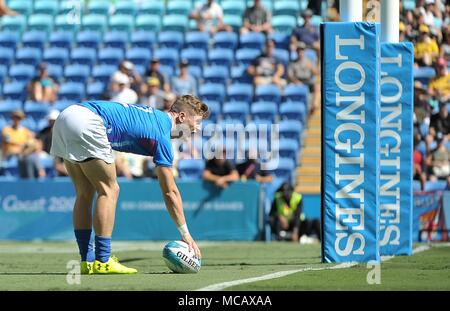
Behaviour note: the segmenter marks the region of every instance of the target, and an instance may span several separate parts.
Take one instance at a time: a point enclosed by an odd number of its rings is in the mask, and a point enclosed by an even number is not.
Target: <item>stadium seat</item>
[[[185,180],[200,180],[202,177],[203,172],[205,165],[205,164],[204,160],[190,159],[180,159],[178,162],[178,170],[180,178],[180,179]]]
[[[68,82],[78,82],[84,84],[86,84],[90,74],[90,66],[88,65],[74,64],[65,67],[64,74],[67,83]]]
[[[8,67],[9,66],[0,64],[0,86],[4,81],[5,79],[8,75]],[[1,54],[1,50],[0,52]],[[1,95],[1,91],[0,93]]]
[[[153,32],[157,33],[160,31],[161,27],[161,16],[157,15],[138,15],[136,20],[135,27],[135,31],[142,31]]]
[[[65,66],[69,58],[69,53],[67,49],[63,48],[54,47],[50,47],[44,51],[43,59],[46,63],[54,65]]]
[[[116,2],[114,15],[115,14],[118,15],[122,15],[135,16],[138,10],[136,3],[128,0],[129,1],[120,1]]]
[[[286,33],[290,34],[296,26],[297,24],[297,20],[295,17],[287,15],[277,15],[279,16],[274,16],[272,19],[272,26],[274,31],[282,33]]]
[[[124,58],[124,54],[123,50],[115,48],[104,48],[99,50],[98,56],[98,60],[99,64],[115,65],[116,67]]]
[[[273,84],[269,84],[271,85],[260,85],[256,87],[255,92],[255,101],[265,101],[270,102],[279,103],[281,98],[281,92],[278,86]]]
[[[61,31],[56,31],[58,32],[53,32],[50,34],[49,43],[50,47],[62,48],[67,49],[71,48],[72,43],[74,38],[72,33],[71,32]]]
[[[447,181],[445,180],[439,180],[435,181],[427,181],[425,185],[425,189],[423,189],[427,192],[436,191],[440,191],[447,190],[448,188]]]
[[[39,31],[31,31],[27,32],[24,32],[22,36],[22,43],[23,47],[26,47],[37,48],[41,50],[43,49],[46,43],[48,36],[49,35],[45,32]]]
[[[8,2],[8,7],[12,10],[16,11],[16,12],[20,13],[21,16],[27,16],[31,14],[33,10],[33,1],[15,0]]]
[[[4,119],[5,120],[9,120],[10,118],[10,113],[14,111],[18,110],[22,108],[22,102],[17,100],[3,100],[1,101],[0,102],[0,118]]]
[[[428,86],[429,81],[436,76],[436,73],[434,68],[432,67],[417,67],[419,68],[414,68],[414,73],[413,71],[414,79],[415,80],[417,80],[421,82],[425,87]]]
[[[122,31],[128,33],[130,33],[134,26],[134,17],[129,15],[114,15],[109,18],[109,20],[108,27],[109,31]]]
[[[28,30],[31,31],[31,30],[42,31],[48,33],[52,30],[53,26],[53,23],[54,19],[52,15],[42,14],[35,14],[28,17]]]
[[[306,107],[305,103],[301,102],[288,102],[281,104],[281,105],[279,109],[280,117],[283,120],[297,120],[302,122],[302,124],[305,120],[306,116]]]
[[[160,60],[161,65],[169,66],[173,68],[175,68],[179,61],[179,58],[178,51],[174,49],[161,48],[161,49],[156,50],[154,54],[156,58]]]
[[[186,46],[189,47],[200,49],[202,49],[206,51],[208,50],[209,40],[209,34],[206,32],[191,31],[186,34]]]
[[[287,50],[281,49],[276,48],[273,53],[274,57],[280,62],[284,65],[285,69],[285,73],[286,72],[289,64],[290,58],[289,52]]]
[[[228,86],[227,91],[227,97],[229,101],[233,101],[252,102],[253,98],[253,87],[252,85],[236,83]]]
[[[92,76],[94,81],[98,81],[104,83],[109,83],[111,75],[117,70],[117,66],[104,64],[104,65],[95,65],[92,71]]]
[[[233,84],[235,83],[252,85],[253,83],[252,77],[248,74],[245,66],[241,65],[240,66],[236,66],[231,68],[231,79]]]
[[[160,33],[159,34],[159,42],[160,48],[169,48],[179,50],[183,47],[184,42],[184,38],[183,34],[177,31],[164,31]]]
[[[238,36],[236,33],[232,32],[219,32],[214,35],[213,40],[214,44],[214,48],[229,49],[234,50],[237,48],[238,40]]]
[[[311,25],[317,27],[319,27],[320,23],[324,22],[323,21],[323,20],[322,16],[318,15],[313,15],[311,19]]]
[[[107,87],[107,84],[100,82],[93,82],[95,83],[90,83],[87,87],[87,98],[90,100],[102,100],[106,91]]]
[[[5,100],[24,101],[26,96],[26,81],[13,81],[3,85],[3,99]],[[12,67],[9,71],[11,72]]]
[[[128,44],[128,38],[129,36],[127,32],[123,31],[110,31],[105,33],[103,40],[104,47],[118,48],[124,50],[125,50]]]
[[[194,78],[198,80],[202,78],[203,74],[203,72],[202,67],[198,66],[195,66],[189,65],[188,70],[189,74],[194,77]]]
[[[233,31],[234,32],[239,33],[240,29],[241,28],[243,24],[242,17],[241,15],[230,15],[226,14],[228,15],[224,15],[223,19],[223,23],[232,27]]]
[[[87,11],[89,14],[93,14],[104,15],[104,16],[109,15],[110,3],[110,1],[108,0],[98,0],[94,1],[89,1],[87,7]]]
[[[37,121],[41,119],[46,118],[50,109],[50,105],[47,103],[28,101],[26,101],[24,105],[24,111],[27,117],[30,117]]]
[[[286,33],[274,32],[270,35],[270,39],[274,40],[277,49],[282,49],[287,50],[289,49],[290,39],[290,34]]]
[[[243,48],[256,49],[261,51],[263,49],[265,41],[266,41],[265,35],[262,33],[254,32],[250,32],[248,33],[242,34],[240,37],[240,48]]]
[[[274,122],[276,114],[277,114],[277,106],[275,103],[271,102],[267,102],[259,101],[260,102],[256,102],[251,105],[251,114],[253,119],[256,120],[267,120],[273,122]]]
[[[176,71],[174,66],[161,64],[159,69],[161,73],[165,76],[170,77],[175,76]]]
[[[293,160],[297,163],[297,160],[299,152],[299,143],[297,140],[291,139],[280,139],[278,143],[278,148],[279,156],[283,158],[289,158]]]
[[[208,121],[217,122],[218,118],[221,114],[221,106],[222,106],[220,102],[212,101],[208,101],[207,103],[210,115],[209,116],[207,119]],[[202,125],[203,127],[203,123],[202,121]]]
[[[224,103],[223,108],[223,118],[226,119],[232,119],[237,120],[235,119],[241,120],[243,124],[244,123],[248,114],[249,114],[250,110],[250,108],[248,102],[239,102],[235,101],[237,102],[230,102]]]
[[[209,64],[211,65],[224,66],[228,68],[228,72],[233,64],[234,60],[234,53],[232,49],[214,48],[216,49],[211,49],[208,54]]]
[[[165,31],[177,31],[183,33],[185,33],[188,27],[188,19],[187,15],[166,15],[163,17],[162,24],[162,30]]]
[[[61,31],[70,33],[73,35],[77,32],[81,23],[81,16],[74,15],[68,14],[63,14],[56,16],[54,26],[54,31]]]
[[[42,53],[40,49],[34,48],[22,48],[16,51],[16,64],[25,64],[35,66],[40,62],[42,57]]]
[[[54,107],[57,110],[61,112],[62,111],[68,107],[74,104],[76,104],[75,102],[67,100],[59,100],[55,102]]]
[[[294,139],[298,141],[303,130],[303,127],[301,122],[300,121],[290,120],[282,120],[279,124],[279,132],[280,138],[285,138]]]
[[[17,65],[12,65],[9,69],[9,75],[12,80],[15,81],[24,83],[28,83],[29,80],[36,74],[35,67],[35,66],[27,64],[15,64]]]
[[[14,49],[10,48],[0,47],[0,65],[9,66],[13,63],[14,59]]]
[[[15,50],[19,41],[20,41],[20,34],[16,32],[8,31],[3,31],[1,32],[0,33],[0,47],[5,48],[11,48]]]
[[[147,67],[150,61],[152,55],[151,54],[151,50],[143,48],[131,48],[126,51],[126,59],[132,62],[134,65]]]
[[[224,14],[227,15],[234,15],[243,16],[243,14],[246,8],[246,4],[245,1],[233,0],[225,0],[221,2],[221,6]]]
[[[34,9],[33,13],[36,14],[44,14],[52,16],[54,16],[58,13],[59,5],[59,1],[47,0],[39,0],[34,2]]]
[[[257,49],[238,49],[236,52],[236,56],[235,56],[237,64],[240,65],[247,66],[257,57],[261,54],[259,50]]]
[[[87,31],[92,31],[99,32],[103,33],[106,29],[107,25],[107,17],[106,15],[94,14],[87,14],[89,15],[84,15],[81,20],[82,22],[81,26],[82,30]]]
[[[76,42],[77,40],[77,46],[80,47],[95,48],[96,50],[102,41],[102,35],[100,32],[96,31],[82,31],[77,34]]]
[[[206,63],[207,58],[206,53],[206,51],[202,49],[192,48],[186,48],[188,49],[183,49],[181,52],[181,59],[185,59],[189,61],[189,66],[194,66],[203,67]]]
[[[421,182],[418,180],[413,180],[413,191],[416,192],[420,192],[422,190],[421,187]]]
[[[217,101],[221,103],[223,103],[223,102],[225,98],[225,86],[221,84],[208,84],[208,83],[200,86],[199,91],[199,95],[201,99],[206,100]]]
[[[203,73],[203,78],[205,83],[213,83],[222,84],[226,85],[229,77],[229,71],[228,67],[222,66],[212,66],[204,68]]]
[[[47,69],[49,76],[53,78],[57,83],[60,83],[63,77],[63,66],[54,64],[48,64]]]
[[[273,169],[273,173],[277,179],[278,178],[291,182],[292,181],[293,173],[295,170],[295,163],[293,159],[287,158],[279,158],[278,160],[278,164],[274,170]]]
[[[68,83],[63,83],[60,87],[58,98],[61,100],[72,101],[75,103],[79,102],[84,98],[85,92],[84,85],[80,83],[72,82],[66,82]]]
[[[19,176],[19,167],[18,158],[15,156],[11,156],[13,157],[10,157],[1,161],[0,167],[2,168],[3,175],[8,176],[20,177]]]
[[[19,16],[2,16],[0,23],[1,23],[1,27],[2,31],[8,31],[20,34],[25,30],[26,26],[26,17],[22,15],[17,15]]]
[[[192,5],[191,1],[179,0],[169,0],[167,4],[167,10],[166,14],[171,15],[176,15],[187,16],[189,15],[192,8]]]
[[[282,15],[283,16],[291,16],[297,18],[298,14],[299,16],[300,8],[299,3],[296,1],[282,0],[280,1],[276,1],[274,2],[273,11],[273,15],[276,16]]]
[[[284,94],[285,101],[302,102],[306,103],[308,99],[308,97],[309,91],[308,86],[302,85],[289,84],[289,85],[285,87]]]
[[[92,66],[97,62],[97,54],[95,48],[81,47],[76,48],[72,49],[71,54],[71,63],[74,64],[78,64]]]
[[[150,1],[146,1],[142,2],[141,6],[139,9],[139,14],[153,15],[162,16],[165,14],[165,9],[164,4],[162,1],[156,0],[148,0]]]
[[[150,32],[144,31],[140,30],[142,31],[138,31],[132,32],[131,37],[131,46],[134,47],[139,48],[143,48],[151,50],[153,49],[153,46],[157,40],[156,41],[156,36],[154,32]]]

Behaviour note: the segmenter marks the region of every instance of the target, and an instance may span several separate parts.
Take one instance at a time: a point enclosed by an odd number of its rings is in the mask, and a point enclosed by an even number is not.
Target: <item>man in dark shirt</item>
[[[241,29],[241,33],[254,32],[261,32],[268,33],[272,32],[271,19],[270,13],[263,7],[260,0],[255,0],[253,6],[246,9],[244,13],[243,22],[244,25]]]
[[[147,79],[152,78],[156,78],[159,80],[159,84],[160,88],[161,89],[167,92],[170,91],[170,86],[167,81],[166,77],[162,74],[160,70],[159,71],[160,62],[158,58],[153,58],[151,61],[150,65],[145,75]],[[145,94],[147,91],[147,89],[143,89],[141,94]]]
[[[304,20],[304,24],[295,28],[292,33],[291,40],[291,50],[294,51],[297,47],[299,42],[305,43],[308,48],[312,48],[319,51],[320,46],[318,29],[311,24],[311,19],[314,13],[308,9],[301,14]]]
[[[230,182],[239,180],[239,175],[234,165],[231,161],[225,159],[225,152],[221,157],[217,158],[217,157],[207,161],[203,175],[203,179],[206,181],[213,182],[217,186],[221,188],[227,188],[229,183]]]
[[[450,140],[450,115],[448,109],[448,103],[444,102],[440,102],[439,107],[439,111],[438,113],[431,116],[430,123],[430,133],[435,139],[439,132],[440,133],[441,133],[444,139],[449,140]]]
[[[282,77],[285,71],[284,65],[274,56],[275,42],[272,40],[267,40],[264,53],[263,53],[252,61],[247,70],[248,74],[253,77],[253,81],[255,86],[261,85],[274,84],[280,87],[285,86],[286,82]]]
[[[246,161],[235,166],[239,174],[241,179],[244,180],[253,179],[259,182],[271,182],[272,180],[272,175],[267,171],[261,169],[261,166],[259,162],[255,159],[246,159]]]

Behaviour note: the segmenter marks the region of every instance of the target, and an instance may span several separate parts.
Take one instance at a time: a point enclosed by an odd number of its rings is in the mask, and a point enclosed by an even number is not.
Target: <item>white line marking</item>
[[[332,270],[339,269],[343,269],[352,267],[358,264],[357,262],[348,262],[346,263],[342,263],[334,266],[328,267],[319,267],[315,268],[311,267],[306,267],[301,269],[282,271],[265,275],[258,277],[243,279],[219,283],[211,285],[199,289],[196,291],[219,291],[229,287],[244,284],[261,281],[284,277],[285,276],[300,272],[311,271]],[[413,255],[431,249],[431,245],[423,245],[418,247],[413,250]],[[385,262],[395,257],[396,256],[382,256],[381,258],[382,262]],[[450,243],[446,243],[444,244],[435,244],[441,247],[450,246]]]

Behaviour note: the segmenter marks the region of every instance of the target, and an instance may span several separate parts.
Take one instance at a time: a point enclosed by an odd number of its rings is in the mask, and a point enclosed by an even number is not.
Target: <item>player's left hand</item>
[[[201,258],[201,254],[200,250],[190,234],[185,234],[181,239],[189,245],[189,252],[192,248],[193,249],[196,256],[196,257],[200,259]]]

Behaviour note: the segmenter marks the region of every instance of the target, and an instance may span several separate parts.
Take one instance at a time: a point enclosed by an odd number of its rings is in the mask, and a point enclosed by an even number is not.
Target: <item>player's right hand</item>
[[[193,249],[196,256],[196,257],[200,259],[201,258],[201,254],[200,250],[190,234],[185,234],[182,238],[183,241],[187,243],[189,247],[189,251],[191,251],[191,249]]]

